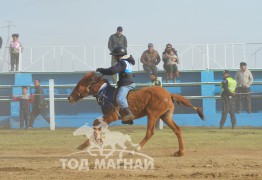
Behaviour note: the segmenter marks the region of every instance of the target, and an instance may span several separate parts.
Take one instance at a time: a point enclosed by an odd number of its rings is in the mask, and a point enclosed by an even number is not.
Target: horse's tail
[[[182,104],[187,107],[189,107],[197,111],[198,114],[201,119],[204,120],[204,115],[202,109],[203,108],[197,107],[192,105],[190,101],[183,96],[181,95],[175,94],[171,94],[172,99],[176,101],[177,103],[177,104],[181,105]]]

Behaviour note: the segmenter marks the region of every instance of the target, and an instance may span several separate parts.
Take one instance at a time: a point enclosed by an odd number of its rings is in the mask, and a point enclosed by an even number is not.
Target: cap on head
[[[246,62],[242,62],[241,61],[240,66],[247,66],[247,63]]]
[[[117,29],[118,32],[122,32],[123,30],[124,29],[120,26],[118,26]]]
[[[19,34],[12,34],[12,37],[14,37],[18,38],[19,36]]]
[[[229,70],[224,70],[224,73],[223,71],[222,75],[227,74],[228,74],[229,76],[230,72]]]
[[[154,47],[153,44],[154,43],[150,43],[149,42],[148,47]]]

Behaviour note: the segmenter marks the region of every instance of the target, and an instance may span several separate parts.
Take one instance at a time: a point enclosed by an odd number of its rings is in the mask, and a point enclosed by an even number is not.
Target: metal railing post
[[[49,79],[49,99],[50,115],[50,130],[55,130],[55,112],[54,97],[54,79]]]
[[[224,44],[224,49],[225,55],[224,64],[225,62],[224,66],[225,70],[227,67],[227,61],[226,63],[227,57],[227,51],[226,47],[227,49],[227,44]]]
[[[209,48],[209,44],[206,45],[207,57],[207,70],[211,69],[210,68],[210,59]]]
[[[19,47],[19,58],[18,67],[18,71],[21,72],[22,68],[22,49],[23,48]]]

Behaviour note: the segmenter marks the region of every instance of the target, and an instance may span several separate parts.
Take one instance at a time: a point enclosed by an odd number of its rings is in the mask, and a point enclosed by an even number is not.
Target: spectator
[[[39,80],[35,80],[34,82],[35,90],[34,94],[33,109],[30,115],[30,121],[29,128],[31,129],[33,126],[35,120],[38,115],[41,114],[46,121],[50,124],[50,119],[48,118],[47,117],[45,110],[46,107],[47,109],[47,104],[46,104],[43,90],[41,86],[40,87],[40,82]]]
[[[29,126],[29,122],[30,106],[31,101],[32,103],[32,98],[27,92],[27,87],[22,87],[22,94],[21,94],[17,97],[13,97],[13,100],[18,101],[20,101],[20,129],[23,129],[24,127],[24,125],[27,130],[28,130]]]
[[[227,70],[225,70],[223,74],[223,81],[221,84],[222,91],[221,95],[222,99],[222,115],[220,123],[220,129],[222,129],[226,120],[227,116],[227,113],[230,113],[230,115],[232,126],[232,128],[233,130],[236,124],[236,119],[234,109],[234,98],[236,94],[235,91],[237,83],[236,82],[230,75],[230,72]]]
[[[162,88],[162,83],[155,74],[151,74],[150,78],[151,80],[151,85],[154,86],[161,86]],[[156,122],[155,128],[157,129],[161,129],[164,127],[160,127],[160,118],[158,118]]]
[[[2,41],[3,43],[1,36],[0,37],[0,50],[2,46]]]
[[[108,47],[111,53],[112,53],[113,50],[117,47],[123,47],[127,49],[127,41],[126,37],[122,34],[123,30],[123,29],[120,25],[118,28],[117,26],[117,31],[116,33],[111,35],[108,42]],[[117,60],[112,55],[111,62],[111,66],[113,66],[117,64]],[[113,75],[112,78],[113,78],[113,82],[116,83],[117,81],[117,75]]]
[[[155,74],[151,74],[150,77],[152,87],[153,86],[161,86],[162,88],[162,83]]]
[[[13,34],[12,36],[13,40],[10,45],[10,50],[11,66],[11,71],[14,71],[14,66],[16,66],[16,71],[20,70],[19,69],[19,55],[21,50],[21,52],[23,51],[23,47],[21,43],[21,42],[18,41],[19,34]]]
[[[235,80],[237,81],[237,86],[236,91],[238,95],[237,96],[237,113],[241,113],[242,109],[243,103],[242,99],[245,99],[246,103],[246,108],[248,113],[252,113],[251,109],[251,105],[250,88],[251,84],[252,86],[253,80],[253,76],[250,70],[247,69],[247,65],[245,62],[241,62],[240,65],[240,71],[239,69],[235,76]]]
[[[135,84],[132,78],[132,66],[135,65],[135,61],[133,57],[131,55],[127,55],[127,51],[125,47],[116,47],[110,54],[116,57],[114,57],[118,62],[117,64],[106,69],[104,68],[97,68],[97,70],[96,71],[101,73],[104,75],[112,75],[118,73],[120,77],[119,76],[119,80],[117,83],[118,88],[119,86],[118,92],[116,96],[116,101],[120,108],[125,114],[122,118],[122,122],[125,124],[133,124],[133,121],[132,121],[135,117],[131,111],[128,106],[127,97],[127,95],[130,90],[135,88]]]
[[[176,78],[179,77],[179,73],[178,70],[177,65],[179,62],[177,52],[172,46],[171,44],[167,44],[165,49],[162,55],[162,59],[164,63],[164,65],[163,66],[166,72],[166,82],[169,82],[169,79],[173,79],[174,84],[176,82]]]
[[[154,47],[152,43],[149,43],[148,46],[148,50],[144,51],[140,59],[140,60],[143,64],[143,68],[148,74],[150,78],[151,73],[152,74],[153,74],[157,76],[157,69],[156,65],[158,65],[161,59],[160,58],[159,54],[155,49],[154,51]]]

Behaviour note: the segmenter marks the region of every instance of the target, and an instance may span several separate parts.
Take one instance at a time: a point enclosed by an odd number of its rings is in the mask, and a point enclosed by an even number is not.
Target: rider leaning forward
[[[135,65],[135,61],[133,57],[131,55],[127,55],[127,51],[125,47],[117,47],[113,49],[113,50],[110,54],[114,57],[117,62],[117,64],[108,68],[97,68],[96,71],[101,73],[104,75],[111,75],[118,74],[119,76],[119,80],[117,83],[117,85],[119,89],[116,97],[116,101],[118,105],[119,105],[121,110],[125,112],[125,116],[122,116],[122,121],[125,122],[133,120],[135,117],[128,107],[127,96],[128,92],[136,86],[132,78],[133,77],[132,72],[132,66]]]

